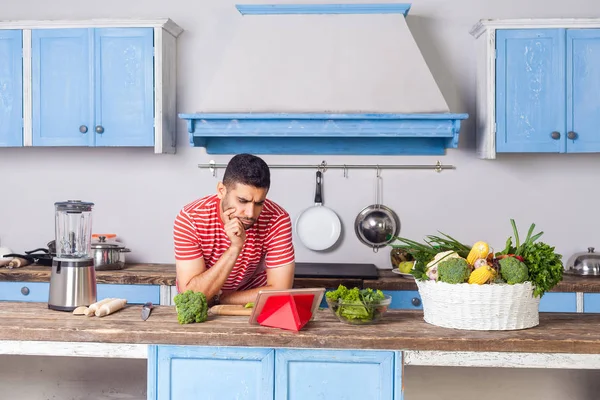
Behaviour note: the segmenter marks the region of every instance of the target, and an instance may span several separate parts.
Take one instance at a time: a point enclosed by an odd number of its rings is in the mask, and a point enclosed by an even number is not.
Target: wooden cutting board
[[[251,316],[253,309],[251,308],[246,308],[242,305],[215,305],[210,308],[209,311],[212,315],[218,315],[239,316]]]

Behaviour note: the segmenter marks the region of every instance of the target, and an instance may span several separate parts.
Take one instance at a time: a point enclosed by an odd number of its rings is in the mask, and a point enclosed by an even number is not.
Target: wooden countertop
[[[131,284],[175,285],[175,264],[127,264],[123,270],[109,271],[97,271],[97,283]],[[350,287],[369,287],[384,290],[417,290],[414,280],[397,275],[390,270],[379,270],[380,278],[376,280],[362,279],[326,278],[296,278],[293,286],[297,288],[318,287],[334,288],[341,284]],[[48,282],[50,278],[51,267],[35,265],[31,265],[14,269],[0,268],[0,281]],[[583,277],[564,275],[563,280],[551,292],[577,292],[600,293],[600,277]]]
[[[49,310],[46,303],[5,302],[0,304],[0,340],[21,341],[95,342],[104,343],[220,346],[242,346],[312,348],[369,349],[440,351],[555,353],[588,354],[600,354],[600,337],[597,333],[597,328],[600,324],[600,314],[565,314],[541,313],[539,326],[520,331],[467,331],[442,328],[424,323],[420,311],[388,311],[378,325],[355,326],[344,324],[335,319],[329,310],[320,310],[313,321],[298,333],[248,324],[248,317],[211,316],[207,322],[198,324],[178,325],[175,308],[171,306],[156,306],[147,322],[140,319],[141,306],[130,305],[114,314],[102,318],[78,316],[65,312]]]

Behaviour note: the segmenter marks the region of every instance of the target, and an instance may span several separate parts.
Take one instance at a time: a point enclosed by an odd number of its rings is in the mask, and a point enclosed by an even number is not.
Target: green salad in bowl
[[[379,321],[387,309],[391,302],[391,296],[385,294],[380,290],[374,290],[369,288],[363,289],[356,288],[348,289],[342,284],[334,291],[326,292],[326,300],[328,305],[331,310],[341,322],[352,324],[371,324]]]

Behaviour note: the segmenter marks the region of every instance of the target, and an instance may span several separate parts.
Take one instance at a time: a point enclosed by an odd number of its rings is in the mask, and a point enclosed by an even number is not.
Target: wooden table
[[[147,358],[147,345],[185,345],[328,349],[385,350],[404,351],[406,365],[508,366],[556,368],[600,368],[600,314],[563,314],[541,313],[539,326],[521,331],[470,331],[441,328],[424,322],[420,311],[388,311],[381,322],[375,325],[355,326],[341,323],[327,310],[319,310],[314,320],[298,333],[248,324],[248,317],[211,316],[206,323],[178,325],[174,306],[156,306],[147,322],[140,319],[141,306],[129,306],[114,314],[102,318],[75,316],[70,313],[49,310],[45,303],[7,303],[0,303],[0,354],[58,355],[139,358]]]

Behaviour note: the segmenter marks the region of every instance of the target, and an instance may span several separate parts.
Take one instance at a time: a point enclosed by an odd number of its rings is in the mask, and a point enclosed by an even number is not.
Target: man
[[[259,289],[286,289],[292,287],[294,274],[295,260],[290,216],[283,208],[266,198],[270,185],[270,172],[268,166],[261,158],[248,154],[240,154],[233,157],[228,164],[221,182],[217,183],[217,193],[203,197],[183,207],[174,221],[174,238],[178,292],[190,290],[203,292],[208,300],[218,304],[244,304],[254,301]]]

